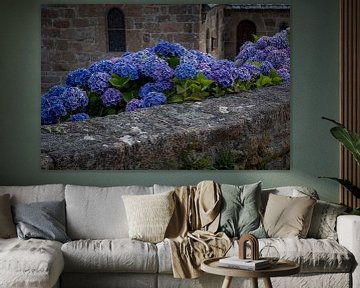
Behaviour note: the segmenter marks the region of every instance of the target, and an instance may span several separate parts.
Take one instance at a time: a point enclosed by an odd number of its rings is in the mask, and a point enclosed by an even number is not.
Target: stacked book
[[[219,266],[231,268],[243,269],[250,270],[256,270],[263,269],[267,268],[271,266],[271,262],[269,260],[265,259],[254,260],[248,259],[241,259],[237,256],[232,256],[234,257],[223,258],[219,260]]]

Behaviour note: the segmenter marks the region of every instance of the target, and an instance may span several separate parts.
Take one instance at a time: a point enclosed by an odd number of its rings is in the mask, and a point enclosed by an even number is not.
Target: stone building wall
[[[224,39],[224,58],[233,59],[238,54],[237,47],[237,28],[240,22],[244,20],[248,20],[254,23],[256,27],[256,35],[261,36],[268,35],[266,36],[271,36],[280,31],[282,23],[284,23],[290,26],[290,9],[286,9],[282,10],[278,9],[271,9],[267,10],[259,9],[240,10],[234,9],[224,9],[224,31],[223,35]]]
[[[172,5],[147,5],[125,4],[114,5],[102,4],[88,4],[70,5],[43,5],[41,17],[41,46],[42,50],[41,77],[41,87],[43,93],[52,86],[63,83],[68,72],[77,68],[86,67],[98,60],[121,56],[121,52],[108,52],[107,19],[107,12],[114,7],[122,10],[125,16],[126,40],[126,51],[137,51],[146,47],[152,46],[162,39],[177,42],[189,49],[199,49],[199,38],[200,4]]]

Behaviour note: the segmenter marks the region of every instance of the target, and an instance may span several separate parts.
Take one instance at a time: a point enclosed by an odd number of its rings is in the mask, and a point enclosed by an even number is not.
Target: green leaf
[[[321,117],[324,119],[332,122],[336,124],[337,126],[330,129],[332,135],[346,147],[352,154],[359,165],[360,165],[360,136],[354,132],[349,130],[343,125],[339,123],[334,120],[324,117]]]
[[[166,60],[170,67],[174,69],[180,64],[180,60],[179,57],[173,56],[170,57]]]
[[[175,94],[170,96],[169,97],[167,101],[169,103],[183,103],[185,101],[183,95],[179,94]]]
[[[112,74],[110,79],[109,82],[115,87],[120,88],[118,89],[124,88],[129,81],[130,81],[130,77],[121,77],[116,74]]]
[[[123,97],[122,97],[125,102],[127,103],[132,99],[134,98],[134,94],[133,91],[127,91],[123,93]]]

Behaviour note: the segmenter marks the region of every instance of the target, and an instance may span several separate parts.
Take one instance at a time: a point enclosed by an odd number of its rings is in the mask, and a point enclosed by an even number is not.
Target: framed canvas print
[[[41,169],[50,170],[283,170],[290,169],[290,98],[291,76],[290,5],[284,4],[76,4],[46,4],[41,7],[41,143]]]

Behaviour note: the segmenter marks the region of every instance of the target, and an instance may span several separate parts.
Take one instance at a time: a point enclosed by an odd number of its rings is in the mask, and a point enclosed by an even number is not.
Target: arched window
[[[206,31],[206,53],[210,53],[210,35],[209,28],[207,28]]]
[[[126,42],[125,23],[125,19],[124,14],[121,9],[115,8],[111,8],[113,9],[110,9],[107,15],[108,41],[108,51],[111,52],[121,52],[126,51]]]
[[[247,41],[252,41],[254,40],[253,35],[256,35],[256,26],[252,21],[246,20],[244,20],[240,22],[237,27],[237,48],[236,52],[237,54],[239,50],[242,44],[243,44]]]

